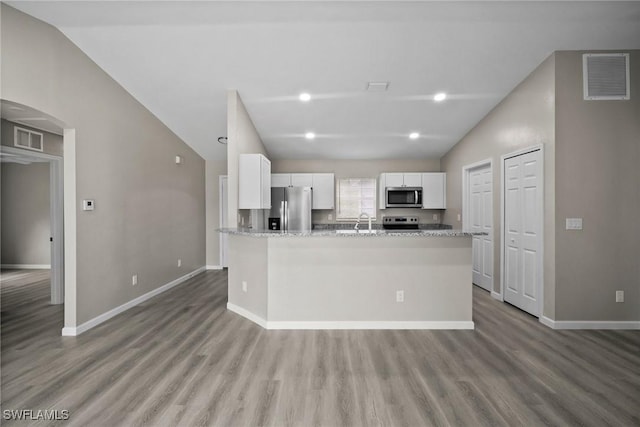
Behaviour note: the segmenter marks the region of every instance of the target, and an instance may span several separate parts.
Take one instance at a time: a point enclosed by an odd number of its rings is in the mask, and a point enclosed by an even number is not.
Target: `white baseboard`
[[[2,264],[1,263],[0,268],[5,269],[51,269],[51,265],[49,264]]]
[[[491,297],[499,301],[503,301],[503,297],[501,293],[493,291],[491,291]]]
[[[386,329],[399,330],[460,330],[458,329],[470,330],[474,329],[474,321],[267,321],[267,329],[276,329],[283,330],[287,329],[302,330],[363,330],[367,329],[380,330]]]
[[[474,330],[474,321],[268,321],[245,309],[231,303],[227,303],[227,308],[232,311],[252,321],[262,327],[269,330],[358,330],[371,329],[380,330],[384,329],[405,330],[425,330],[429,329],[436,330],[450,330],[455,329]]]
[[[640,330],[640,321],[556,321],[544,316],[539,318],[541,323],[553,329],[570,329],[577,330],[575,329],[592,330],[596,329],[607,330]]]
[[[268,329],[266,320],[243,308],[229,302],[227,304],[227,309],[248,319],[262,327]]]
[[[64,327],[62,330],[62,336],[76,336],[112,318],[119,314],[172,288],[202,272],[205,271],[205,267],[203,266],[172,281],[164,285],[138,297],[123,304],[100,315],[76,327]]]
[[[223,268],[223,266],[219,265],[207,265],[206,268],[206,270],[222,270]]]
[[[545,316],[540,316],[539,318],[539,322],[548,327],[553,329],[557,329],[554,326],[555,322],[551,319]]]

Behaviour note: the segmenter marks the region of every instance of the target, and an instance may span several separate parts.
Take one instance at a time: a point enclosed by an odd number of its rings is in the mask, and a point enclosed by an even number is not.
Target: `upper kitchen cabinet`
[[[446,209],[446,173],[422,173],[422,183],[421,185],[423,189],[422,195],[423,209]]]
[[[335,203],[335,182],[333,173],[279,173],[271,175],[271,187],[312,187],[313,191],[312,196],[313,200],[312,205],[312,209],[316,210],[327,209],[334,209]]]
[[[382,173],[379,181],[384,182],[384,187],[422,187],[422,173]]]
[[[271,174],[271,187],[288,187],[292,185],[291,182],[291,174],[278,173],[276,174]]]
[[[291,186],[296,187],[313,187],[313,174],[309,173],[291,173]]]
[[[271,187],[287,187],[291,186],[296,187],[313,187],[313,174],[309,173],[277,173],[271,175]]]
[[[239,209],[271,209],[271,164],[268,158],[260,154],[241,154],[239,157],[239,196],[238,205]]]
[[[404,184],[404,173],[383,173],[380,177],[380,181],[385,184],[380,186],[383,188],[390,187],[402,187]]]
[[[312,205],[314,209],[334,209],[335,205],[335,181],[333,173],[314,173],[312,176],[313,191],[312,195],[313,199]]]

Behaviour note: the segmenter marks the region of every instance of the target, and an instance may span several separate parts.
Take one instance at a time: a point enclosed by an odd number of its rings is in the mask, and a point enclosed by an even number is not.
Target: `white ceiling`
[[[238,90],[272,158],[354,158],[361,159],[441,157],[522,80],[554,50],[640,49],[640,2],[412,1],[408,2],[354,1],[330,2],[298,1],[266,1],[127,2],[57,1],[7,3],[56,26],[171,129],[206,159],[225,158],[225,147],[217,143],[217,138],[226,134],[226,89]],[[367,81],[390,81],[389,91],[382,93],[365,93]],[[447,91],[449,99],[436,105],[430,98],[438,91]],[[302,90],[311,93],[313,100],[305,105],[296,99]],[[313,131],[318,136],[312,142],[303,138],[306,131]],[[419,140],[408,140],[409,132],[421,132]]]

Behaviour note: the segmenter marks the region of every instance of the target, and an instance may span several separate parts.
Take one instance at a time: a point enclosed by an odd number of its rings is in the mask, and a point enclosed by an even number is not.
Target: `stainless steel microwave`
[[[422,187],[386,187],[385,192],[385,204],[386,208],[400,207],[405,208],[422,208]]]

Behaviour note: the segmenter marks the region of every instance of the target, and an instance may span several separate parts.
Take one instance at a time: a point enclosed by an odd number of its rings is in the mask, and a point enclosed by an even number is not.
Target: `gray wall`
[[[440,159],[400,160],[296,160],[272,159],[272,173],[334,173],[336,180],[340,178],[374,178],[378,179],[380,174],[384,172],[440,172]],[[376,222],[381,223],[383,215],[410,215],[419,216],[422,223],[442,223],[443,210],[401,209],[395,209],[389,210],[377,210]],[[335,210],[322,210],[313,212],[313,220],[314,224],[335,223],[336,214]],[[433,214],[438,214],[438,220],[433,220]],[[328,214],[332,215],[332,220],[328,219]]]
[[[262,154],[269,157],[266,149],[237,91],[229,89],[228,94],[227,130],[228,134],[227,155],[228,188],[229,196],[228,200],[229,226],[244,224],[245,226],[249,224],[250,214],[250,210],[238,210],[238,176],[239,154]],[[237,222],[234,222],[234,218],[237,218]]]
[[[50,189],[49,162],[27,164],[1,163],[1,264],[34,265],[51,265],[50,243],[49,239],[51,235],[50,218]]]
[[[62,136],[47,132],[28,126],[11,122],[4,119],[2,119],[0,123],[0,130],[1,136],[0,143],[5,146],[17,148],[14,144],[14,130],[16,126],[22,128],[35,131],[43,134],[43,153],[63,157],[63,141]],[[24,151],[29,152],[29,149]]]
[[[462,213],[462,167],[487,159],[493,160],[493,206],[494,242],[494,291],[500,292],[500,157],[505,154],[537,144],[545,144],[545,161],[544,182],[545,187],[544,282],[544,315],[553,318],[554,314],[555,274],[555,252],[554,233],[555,228],[554,165],[555,126],[554,121],[555,106],[554,99],[554,76],[555,58],[553,54],[526,78],[458,143],[441,160],[441,169],[447,173],[447,206],[445,222],[462,226],[457,220],[457,215]]]
[[[82,323],[205,265],[205,161],[190,148],[55,28],[2,4],[2,98],[40,110],[58,119],[76,130],[77,252],[77,324]],[[86,213],[80,209],[84,198],[96,199],[96,211]],[[184,163],[178,166],[174,160],[176,155],[184,156]],[[138,274],[138,286],[131,286],[132,274]],[[177,267],[177,258],[182,258],[182,267]]]
[[[448,206],[445,221],[461,212],[461,166],[489,158],[494,160],[494,223],[496,227],[494,260],[495,290],[499,290],[499,225],[500,155],[537,143],[545,143],[545,255],[545,288],[544,315],[556,321],[631,321],[640,319],[640,223],[637,218],[640,210],[640,114],[640,50],[622,51],[631,53],[631,101],[583,101],[582,52],[558,51],[548,58],[442,159],[442,169],[448,172]],[[565,218],[582,217],[585,228],[581,231],[565,231]],[[616,290],[625,291],[625,303],[615,303]]]
[[[640,320],[640,49],[630,52],[631,99],[627,101],[584,101],[582,83],[582,52],[556,52],[556,59],[556,279],[556,320]],[[583,217],[583,231],[567,231],[564,227],[566,217]],[[625,291],[625,303],[615,303],[615,290]]]

